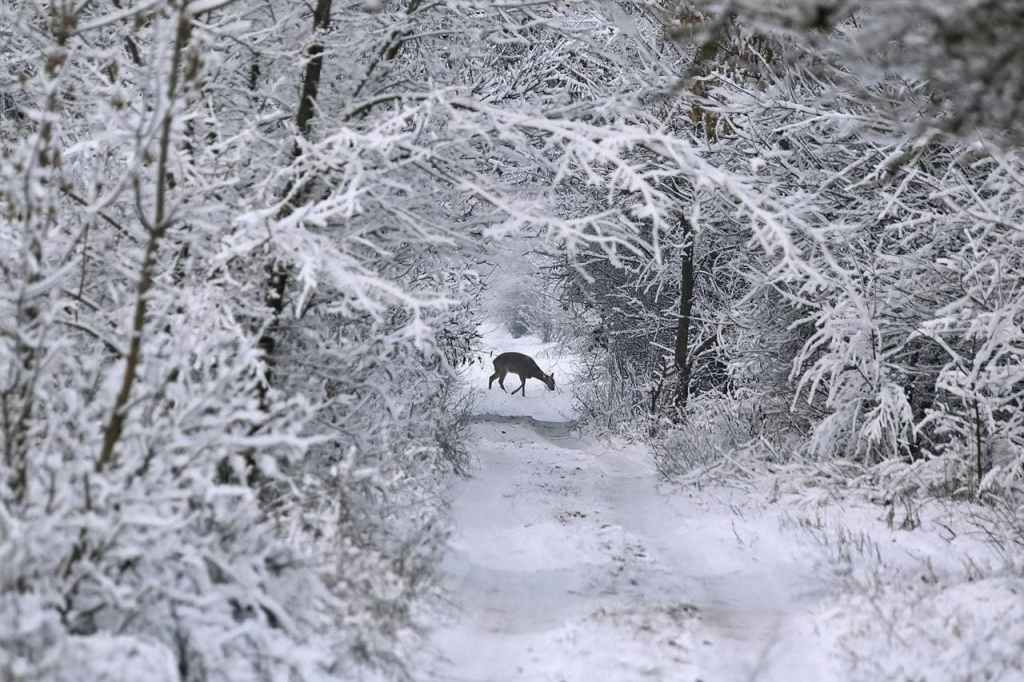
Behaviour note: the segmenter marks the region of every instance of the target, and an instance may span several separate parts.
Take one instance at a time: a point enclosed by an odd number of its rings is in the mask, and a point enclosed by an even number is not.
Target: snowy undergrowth
[[[939,679],[960,682],[979,680],[1022,680],[1024,675],[1021,653],[1024,649],[1024,580],[1018,575],[992,575],[975,579],[941,580],[931,584],[911,580],[869,587],[843,597],[837,608],[846,613],[841,617],[839,642],[849,666],[849,680],[892,680],[896,682]]]
[[[794,506],[782,524],[819,547],[824,562],[841,578],[843,589],[819,617],[819,626],[834,633],[837,653],[844,663],[844,678],[855,682],[881,680],[916,682],[923,680],[1024,680],[1024,665],[1019,654],[1024,648],[1024,557],[1021,546],[997,538],[1008,538],[992,509],[961,502],[904,499],[884,505],[873,504],[862,491],[855,488],[840,495],[834,489],[808,506],[806,496],[783,495],[777,503]]]

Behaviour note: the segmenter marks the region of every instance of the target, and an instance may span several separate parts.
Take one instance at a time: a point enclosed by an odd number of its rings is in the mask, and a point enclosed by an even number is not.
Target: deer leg
[[[492,387],[494,381],[499,375],[497,371],[490,376],[488,386],[489,391]]]
[[[523,397],[525,397],[525,386],[526,378],[521,376],[520,375],[521,382],[521,386],[513,391],[512,394],[513,396],[517,392],[522,392]]]
[[[498,374],[498,379],[499,385],[502,390],[507,393],[507,391],[504,386],[504,380],[506,373],[500,371],[495,373]]]

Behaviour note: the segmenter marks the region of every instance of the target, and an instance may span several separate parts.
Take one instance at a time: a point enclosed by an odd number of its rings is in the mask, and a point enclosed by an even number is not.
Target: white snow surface
[[[478,401],[473,429],[476,468],[471,477],[454,481],[450,494],[454,530],[444,568],[446,589],[452,601],[446,621],[434,632],[426,661],[417,667],[422,679],[456,682],[549,682],[660,680],[727,682],[735,680],[828,680],[837,678],[831,647],[816,629],[820,597],[828,588],[829,571],[818,571],[807,543],[780,528],[780,513],[732,491],[719,489],[680,489],[658,481],[648,449],[636,444],[597,441],[574,429],[571,396],[571,360],[536,339],[512,339],[491,329],[485,336],[487,356],[510,350],[530,353],[544,370],[556,372],[557,391],[548,392],[540,381],[528,381],[526,398],[487,389],[490,361],[467,371],[465,379]],[[519,383],[506,381],[509,391]]]

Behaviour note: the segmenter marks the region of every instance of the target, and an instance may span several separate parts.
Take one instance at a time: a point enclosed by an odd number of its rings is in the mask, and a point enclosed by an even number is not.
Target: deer
[[[527,378],[533,378],[541,380],[551,392],[555,390],[554,374],[545,374],[530,356],[516,352],[504,352],[493,359],[494,371],[489,380],[488,389],[492,388],[494,380],[497,379],[501,389],[507,393],[503,383],[507,374],[511,372],[518,375],[521,381],[521,386],[513,391],[512,395],[522,390],[522,396],[525,397],[525,386]]]

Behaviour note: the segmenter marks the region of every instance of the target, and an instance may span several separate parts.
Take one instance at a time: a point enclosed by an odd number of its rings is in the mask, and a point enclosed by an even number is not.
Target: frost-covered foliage
[[[4,133],[0,180],[0,272],[2,459],[0,473],[0,672],[22,680],[138,678],[199,680],[224,670],[239,679],[325,678],[351,637],[335,594],[319,579],[319,558],[290,545],[274,532],[253,488],[241,484],[247,469],[271,480],[300,460],[318,438],[307,429],[316,412],[308,398],[265,390],[255,339],[238,302],[246,293],[221,250],[232,230],[226,197],[233,183],[216,164],[219,147],[191,145],[189,105],[201,96],[208,35],[193,30],[187,7],[169,5],[112,18],[97,6],[73,14],[69,4],[49,7],[13,5],[2,14],[17,39],[3,48],[8,68],[21,78],[15,95],[21,115]],[[113,28],[130,17],[138,21],[137,62],[116,54],[125,38]]]
[[[916,121],[873,115],[873,101],[859,96],[857,89],[842,91],[820,76],[824,54],[810,59],[787,37],[769,41],[739,34],[734,39],[749,57],[742,68],[722,68],[706,86],[706,108],[716,114],[720,134],[707,159],[738,173],[746,169],[755,185],[773,196],[774,217],[749,234],[767,260],[735,259],[749,284],[734,309],[752,332],[738,332],[731,361],[740,383],[766,386],[766,376],[747,373],[762,364],[746,360],[767,317],[782,319],[789,331],[772,344],[789,355],[796,406],[805,404],[816,425],[812,448],[818,457],[842,456],[871,464],[892,458],[946,457],[960,469],[948,480],[947,492],[993,488],[1011,492],[1021,485],[1023,442],[1020,427],[1020,251],[1013,227],[1024,208],[1019,152],[984,142],[967,142],[918,129]],[[894,80],[871,81],[853,71],[843,76],[872,91],[894,86]]]
[[[696,470],[706,471],[709,466],[737,456],[745,448],[758,445],[756,435],[751,428],[758,422],[753,416],[754,406],[748,402],[733,396],[705,395],[687,404],[687,413],[679,425],[660,430],[652,445],[656,465],[661,475],[672,479]]]
[[[772,220],[771,196],[753,191],[739,172],[718,183],[714,174],[688,176],[665,167],[659,188],[673,198],[673,209],[663,227],[648,218],[637,225],[646,248],[605,251],[595,245],[565,254],[554,266],[561,279],[563,306],[571,312],[576,327],[577,350],[595,371],[595,380],[605,384],[624,399],[621,422],[683,409],[687,396],[727,390],[730,379],[722,343],[736,327],[727,318],[731,303],[747,287],[735,268],[734,250],[744,248],[747,228]],[[640,98],[637,105],[647,119],[679,138],[701,147],[701,158],[709,159],[707,146],[718,138],[695,99],[670,92]],[[660,67],[679,74],[699,60],[691,49],[680,49],[665,40],[666,32],[655,12],[645,33]],[[636,198],[630,191],[612,195],[591,191],[573,193],[564,203],[563,211],[616,210]],[[660,164],[657,156],[642,152],[637,155],[646,164]],[[600,407],[603,401],[583,399]],[[602,366],[609,374],[598,379]],[[684,328],[688,339],[679,341]]]
[[[813,435],[806,452],[819,460],[839,457],[871,465],[886,463],[886,477],[928,478],[922,489],[956,495],[990,492],[1020,496],[1024,470],[1024,432],[1021,428],[1021,251],[1015,228],[1024,209],[1023,161],[1015,141],[1015,104],[998,99],[1015,88],[1016,47],[1000,50],[995,37],[1019,20],[1014,3],[940,3],[926,9],[915,4],[849,3],[823,11],[819,3],[670,4],[650,8],[651,26],[637,31],[653,44],[678,43],[650,61],[680,77],[669,97],[636,99],[639,112],[678,138],[690,139],[711,171],[708,177],[666,174],[660,187],[676,200],[661,225],[651,219],[635,226],[656,251],[579,248],[562,260],[563,297],[577,313],[576,338],[591,373],[584,398],[597,422],[628,424],[642,414],[679,411],[679,393],[666,400],[673,383],[685,385],[684,396],[742,391],[759,406],[747,425],[758,435]],[[565,192],[563,215],[620,210],[633,193]],[[937,68],[943,54],[952,59],[949,73]],[[640,151],[635,158],[657,165],[659,158]],[[982,126],[979,136],[956,135],[974,126]],[[999,69],[978,70],[996,59]],[[917,8],[934,21],[921,23]],[[991,79],[1005,69],[1005,82]]]

